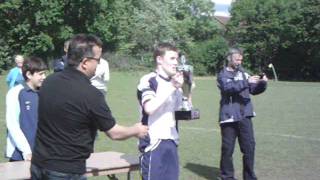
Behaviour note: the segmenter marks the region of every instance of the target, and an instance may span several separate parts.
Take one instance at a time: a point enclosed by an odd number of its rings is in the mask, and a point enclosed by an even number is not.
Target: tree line
[[[194,66],[195,73],[199,75],[215,75],[225,62],[225,56],[228,46],[239,46],[245,49],[245,66],[254,73],[260,71],[268,71],[267,65],[272,62],[277,70],[281,79],[319,79],[319,36],[319,8],[319,0],[294,0],[290,1],[282,0],[239,0],[233,3],[231,13],[232,17],[225,29],[214,19],[214,3],[209,0],[162,0],[158,1],[150,0],[45,0],[14,0],[0,3],[0,71],[7,70],[12,64],[12,56],[17,53],[27,55],[37,55],[49,61],[61,55],[64,41],[78,33],[91,33],[97,35],[103,40],[105,53],[112,67],[116,68],[127,69],[151,68],[153,66],[152,51],[154,44],[165,41],[174,43],[186,54],[190,64]]]
[[[246,58],[251,62],[245,62],[248,68],[258,71],[267,71],[269,63],[272,63],[278,72],[280,79],[291,80],[320,80],[320,0],[315,0],[240,0],[235,2],[231,12],[232,18],[228,25],[227,36],[232,43],[237,43],[246,50]]]

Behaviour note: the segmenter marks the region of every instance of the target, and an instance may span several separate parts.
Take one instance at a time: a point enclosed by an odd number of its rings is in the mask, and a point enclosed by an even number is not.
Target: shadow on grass
[[[199,175],[199,176],[204,178],[208,180],[217,180],[219,176],[219,168],[213,167],[197,164],[192,163],[188,163],[183,167],[185,168]]]

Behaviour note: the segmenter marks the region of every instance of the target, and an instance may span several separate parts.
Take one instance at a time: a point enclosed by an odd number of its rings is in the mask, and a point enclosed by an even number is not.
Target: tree
[[[189,48],[189,53],[186,54],[190,55],[188,57],[193,65],[194,65],[194,70],[197,75],[201,75],[216,74],[223,66],[225,62],[225,55],[228,48],[226,40],[221,36],[217,36],[213,38],[205,41],[202,41],[196,42],[191,46]]]
[[[17,53],[43,55],[42,53],[53,49],[53,44],[52,39],[49,34],[57,32],[57,28],[56,24],[61,24],[63,16],[59,15],[62,7],[59,3],[59,1],[48,3],[45,1],[7,1],[7,2],[0,4],[0,24],[1,38],[6,46],[10,47],[9,54],[13,54]]]
[[[245,57],[251,60],[245,65],[255,71],[265,71],[268,63],[273,63],[278,70],[279,74],[282,79],[319,79],[319,73],[315,73],[319,66],[319,51],[314,49],[319,49],[319,23],[318,19],[320,15],[320,1],[316,0],[296,0],[288,1],[282,0],[278,1],[274,0],[242,0],[233,3],[231,12],[232,18],[228,26],[228,36],[233,44],[237,43],[238,45],[243,47],[246,51]]]
[[[212,56],[216,57],[214,52],[219,52],[219,49],[211,50],[215,47],[218,48],[216,42],[221,42],[217,36],[221,36],[220,31],[213,17],[214,12],[213,8],[214,4],[209,0],[162,0],[158,1],[146,0],[59,0],[53,1],[49,0],[16,0],[4,2],[0,4],[0,27],[1,33],[0,40],[0,44],[3,48],[0,51],[0,69],[8,68],[11,57],[17,53],[21,53],[27,56],[32,55],[36,55],[48,60],[61,55],[64,41],[78,33],[91,33],[100,37],[104,43],[104,49],[110,52],[115,52],[117,58],[125,57],[125,59],[131,60],[136,59],[137,63],[144,62],[148,65],[152,50],[154,45],[160,41],[173,42],[185,53],[190,54],[190,57],[199,57],[191,54],[199,48],[210,49],[210,51],[200,51],[206,55],[201,56],[201,61],[189,59],[196,66],[205,67],[205,73],[215,72],[215,68],[212,64]]]
[[[101,9],[100,8],[100,3],[93,1],[69,1],[57,0],[55,1],[39,0],[17,1],[7,1],[0,4],[0,23],[1,37],[2,41],[6,46],[10,47],[9,54],[21,53],[25,55],[35,55],[43,57],[45,59],[61,52],[63,46],[63,42],[74,34],[79,33],[89,33],[93,31],[106,36],[103,37],[111,37],[106,35],[105,31],[101,33],[95,30],[101,30],[95,26],[95,19],[97,15],[91,12],[97,12],[98,16]]]

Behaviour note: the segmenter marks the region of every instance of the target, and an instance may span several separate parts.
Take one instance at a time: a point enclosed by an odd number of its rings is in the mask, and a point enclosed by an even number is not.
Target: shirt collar
[[[22,82],[22,85],[26,91],[29,91],[38,92],[38,90],[34,90],[31,88],[29,86],[26,82]]]
[[[87,76],[83,73],[78,70],[74,67],[67,66],[69,67],[66,67],[64,71],[69,72],[73,74],[77,74],[78,75],[82,78],[86,80],[87,82],[91,83],[89,77]]]
[[[170,77],[165,77],[160,74],[158,74],[160,78],[168,82],[171,81],[172,78]]]

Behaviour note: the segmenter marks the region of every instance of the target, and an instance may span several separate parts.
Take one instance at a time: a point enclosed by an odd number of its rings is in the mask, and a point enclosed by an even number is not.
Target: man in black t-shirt
[[[114,119],[102,93],[90,84],[90,78],[94,75],[96,67],[100,60],[102,43],[96,36],[80,34],[72,38],[68,51],[68,67],[63,71],[50,75],[44,82],[39,94],[39,107],[38,111],[39,119],[35,145],[32,159],[31,170],[32,179],[54,179],[58,177],[61,179],[86,179],[83,175],[86,169],[86,160],[93,151],[93,145],[97,129],[105,132],[107,136],[114,140],[122,140],[131,137],[143,137],[147,134],[148,128],[140,123],[136,124],[131,127],[126,127],[117,125]]]

